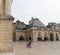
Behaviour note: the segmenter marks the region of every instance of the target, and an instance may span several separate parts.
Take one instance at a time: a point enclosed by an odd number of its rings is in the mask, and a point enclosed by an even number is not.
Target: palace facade
[[[46,26],[37,18],[33,18],[33,16],[31,20],[30,20],[28,25],[25,24],[25,23],[18,20],[14,23],[14,30],[13,37],[13,41],[30,41],[28,40],[35,41],[60,41],[60,24],[59,24],[52,22],[48,23],[48,25]]]

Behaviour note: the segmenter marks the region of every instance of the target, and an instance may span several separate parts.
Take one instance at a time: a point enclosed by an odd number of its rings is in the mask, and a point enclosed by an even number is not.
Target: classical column
[[[5,4],[4,6],[5,2],[4,0],[0,0],[0,14],[4,14],[5,12]]]

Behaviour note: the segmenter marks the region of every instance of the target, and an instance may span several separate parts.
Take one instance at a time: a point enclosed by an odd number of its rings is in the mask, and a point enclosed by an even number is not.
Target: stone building
[[[38,18],[33,18],[29,21],[29,25],[26,25],[25,23],[18,20],[18,22],[17,20],[15,24],[14,22],[14,36],[13,37],[14,41],[30,41],[28,40],[35,41],[59,41],[60,39],[60,24],[58,24],[51,22],[47,24],[49,25],[45,26]]]

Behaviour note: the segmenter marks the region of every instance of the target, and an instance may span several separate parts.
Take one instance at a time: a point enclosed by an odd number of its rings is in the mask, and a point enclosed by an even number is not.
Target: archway
[[[44,41],[48,41],[48,37],[44,37]]]
[[[31,33],[30,35],[29,33],[28,41],[32,41]]]
[[[20,36],[19,39],[19,41],[23,41],[24,40],[23,36]]]
[[[50,33],[50,41],[54,41],[54,38],[53,33]]]
[[[38,41],[42,41],[42,37],[38,37],[37,39]]]
[[[29,40],[32,40],[31,36],[30,38],[29,36]]]

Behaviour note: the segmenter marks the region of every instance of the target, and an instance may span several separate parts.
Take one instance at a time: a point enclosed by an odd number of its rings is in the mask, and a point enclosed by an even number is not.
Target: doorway
[[[24,40],[23,36],[20,36],[19,39],[19,41],[23,41]]]
[[[44,37],[44,41],[48,41],[48,37]]]
[[[54,41],[54,38],[53,33],[50,33],[50,41]]]
[[[30,42],[32,39],[30,36],[29,38]]]
[[[42,37],[38,37],[37,39],[38,41],[42,41]]]

